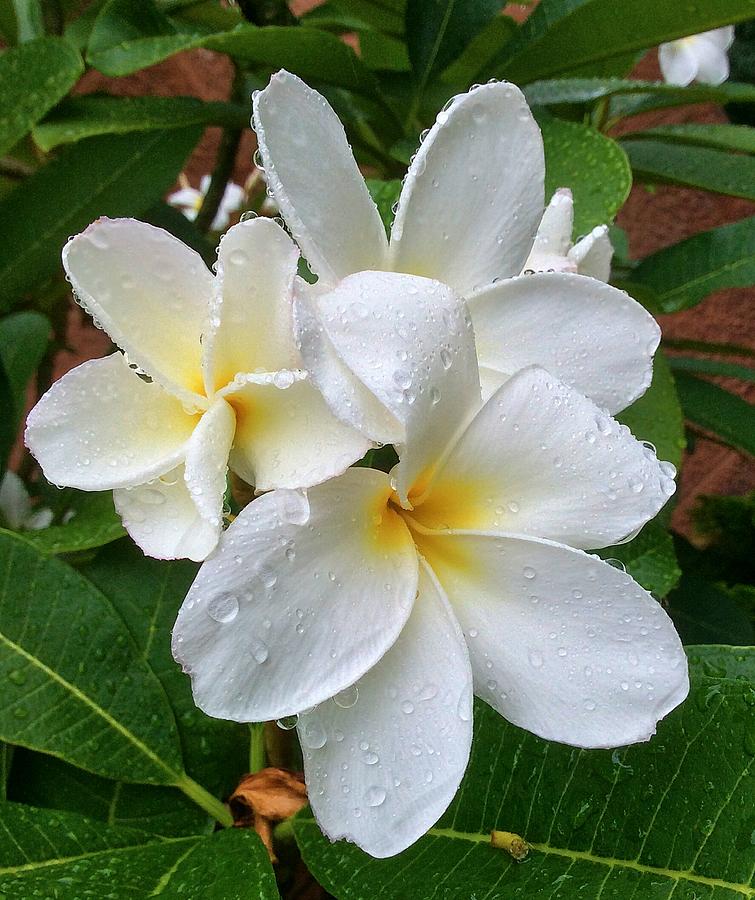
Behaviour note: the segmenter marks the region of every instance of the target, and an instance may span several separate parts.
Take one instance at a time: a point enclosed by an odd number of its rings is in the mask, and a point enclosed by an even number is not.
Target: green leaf
[[[0,560],[4,574],[0,605],[0,679],[5,684],[0,705],[0,739],[55,755],[80,767],[102,775],[131,781],[169,785],[181,783],[183,777],[181,751],[173,715],[160,683],[140,658],[128,631],[108,599],[81,576],[56,559],[42,555],[23,538],[0,531]]]
[[[695,377],[683,372],[678,372],[676,376],[677,389],[685,417],[695,425],[714,434],[730,446],[742,452],[755,456],[755,408],[748,402],[713,383]]]
[[[46,351],[51,329],[50,321],[39,312],[26,311],[13,314],[0,319],[0,359],[8,376],[14,399],[17,415],[21,415],[25,403],[27,387]]]
[[[569,77],[534,81],[523,89],[529,105],[551,105],[589,103],[607,97],[641,95],[637,102],[658,102],[662,105],[679,105],[703,102],[726,103],[735,100],[740,102],[755,101],[755,86],[730,82],[716,86],[693,84],[687,87],[681,87],[660,82],[651,82],[624,78]]]
[[[248,763],[248,729],[242,725],[211,718],[198,709],[192,699],[190,681],[171,656],[170,635],[178,610],[198,567],[187,561],[159,561],[147,558],[130,542],[124,541],[106,548],[81,570],[107,597],[124,621],[143,661],[148,663],[162,684],[174,712],[182,747],[186,771],[218,796],[226,796],[236,786]]]
[[[691,666],[705,675],[716,678],[746,678],[751,682],[755,681],[755,660],[751,647],[708,644],[702,645],[690,645],[685,648]]]
[[[406,46],[400,39],[369,29],[359,31],[359,42],[361,59],[368,68],[374,71],[408,72],[411,68]]]
[[[655,446],[659,459],[671,461],[678,468],[681,463],[681,457],[685,444],[682,413],[674,381],[667,361],[661,352],[657,352],[654,361],[653,379],[650,387],[645,394],[627,409],[617,415],[617,419],[628,426],[632,432],[639,440],[651,442]]]
[[[138,216],[155,203],[173,183],[200,134],[200,129],[195,126],[171,131],[111,135],[88,139],[64,150],[57,159],[45,166],[0,200],[0,219],[3,223],[4,239],[0,246],[0,308],[9,304],[59,270],[60,251],[69,236],[82,230],[98,216]]]
[[[319,882],[341,900],[458,897],[540,900],[559,897],[586,900],[639,898],[729,900],[752,895],[752,768],[755,745],[752,718],[753,649],[742,648],[743,662],[732,665],[733,678],[710,678],[693,669],[690,698],[658,725],[657,734],[648,742],[622,749],[588,751],[545,742],[510,724],[481,702],[475,706],[475,736],[469,767],[455,800],[437,825],[407,851],[391,859],[375,860],[345,842],[331,844],[321,833],[309,814],[299,814],[293,825],[305,862]],[[492,829],[517,833],[531,846],[527,860],[518,864],[506,851],[490,846]]]
[[[112,496],[112,492],[92,492],[70,491],[66,496],[62,517],[65,524],[55,525],[36,531],[25,532],[24,536],[27,542],[32,544],[42,553],[53,555],[76,552],[99,547],[119,539],[126,533],[114,508]]]
[[[0,480],[5,474],[8,459],[15,442],[16,434],[15,422],[19,414],[16,405],[12,385],[3,361],[0,356],[0,409],[6,412],[0,416]]]
[[[424,85],[432,73],[444,69],[457,58],[472,40],[501,9],[501,0],[407,0],[406,11],[406,41],[410,60],[418,83]]]
[[[645,526],[637,537],[627,543],[601,550],[599,554],[604,559],[617,559],[624,565],[628,573],[640,584],[658,598],[664,598],[678,583],[681,573],[675,554],[673,539],[660,521],[656,520]]]
[[[750,382],[755,382],[755,368],[725,361],[705,359],[693,357],[669,357],[669,364],[673,370],[736,378]]]
[[[306,80],[318,81],[373,95],[377,86],[373,76],[352,50],[336,36],[315,28],[271,26],[260,28],[246,22],[229,31],[212,34],[176,32],[174,26],[158,12],[154,5],[143,0],[138,9],[128,0],[110,0],[97,18],[88,44],[87,61],[104,74],[114,76],[126,75],[161,61],[183,50],[202,48],[228,54],[238,62],[248,65],[285,68]]]
[[[44,20],[41,0],[11,0],[17,18],[17,37],[20,44],[40,38],[44,35]]]
[[[210,817],[177,789],[164,787],[132,784],[106,779],[70,765],[54,757],[19,749],[14,754],[13,771],[9,799],[35,806],[77,813],[111,825],[127,827],[165,836],[179,836],[212,832],[214,823]]]
[[[489,21],[487,25],[476,34],[450,66],[443,72],[441,77],[443,81],[449,84],[458,85],[465,89],[472,84],[479,72],[483,70],[498,51],[502,45],[508,41],[516,31],[518,26],[514,20],[508,16],[499,14]]]
[[[693,5],[682,6],[676,3],[659,3],[655,0],[626,0],[618,5],[615,0],[542,0],[510,44],[504,47],[496,61],[491,74],[503,74],[517,83],[525,83],[571,70],[580,65],[606,59],[632,51],[656,46],[663,42],[752,18],[755,14],[755,0],[699,0]]]
[[[256,834],[248,830],[228,829],[209,836],[165,838],[128,828],[104,827],[101,822],[76,815],[7,803],[0,805],[0,891],[10,898],[53,897],[57,900],[80,900],[107,896],[113,900],[132,900],[143,897],[198,898],[205,900],[273,900],[278,897],[274,876],[265,849]]]
[[[731,587],[685,572],[678,588],[668,596],[667,610],[685,644],[709,643],[742,645],[752,643],[755,639],[755,633],[752,622],[753,601],[755,597],[755,589],[749,586],[739,585]]]
[[[394,216],[393,208],[398,200],[401,191],[402,183],[399,179],[384,181],[376,179],[367,179],[366,183],[371,196],[376,206],[387,233],[389,235]]]
[[[717,290],[735,287],[745,287],[755,283],[755,216],[701,233],[646,257],[632,273],[632,279],[652,289],[661,312],[669,313],[692,307]]]
[[[681,124],[648,129],[623,135],[623,139],[652,139],[747,153],[755,153],[755,128],[742,125],[718,124],[707,125],[689,124]]]
[[[595,226],[610,222],[626,200],[632,183],[631,173],[625,154],[617,143],[588,126],[547,116],[538,116],[538,123],[542,131],[546,164],[546,196],[550,197],[558,187],[570,187],[573,193],[575,214],[574,235],[585,234]]]
[[[755,158],[702,147],[685,146],[680,144],[649,140],[627,140],[622,143],[636,177],[652,183],[665,183],[697,188],[732,196],[755,200]]]
[[[48,151],[62,144],[76,142],[85,138],[103,134],[122,134],[137,131],[163,130],[196,124],[240,128],[249,126],[249,110],[245,107],[228,103],[203,101],[193,97],[134,97],[86,96],[69,98],[57,106],[51,114],[34,128],[32,134],[35,141],[42,150]]]
[[[402,36],[404,32],[404,24],[403,5],[399,4],[393,9],[390,3],[372,2],[372,0],[329,0],[305,13],[302,19],[302,24],[325,28],[333,28],[341,32],[359,30],[366,27],[378,32],[394,36]]]
[[[5,51],[0,56],[0,155],[4,154],[18,142],[61,98],[65,96],[83,71],[83,62],[78,52],[62,38],[51,37],[32,41]]]

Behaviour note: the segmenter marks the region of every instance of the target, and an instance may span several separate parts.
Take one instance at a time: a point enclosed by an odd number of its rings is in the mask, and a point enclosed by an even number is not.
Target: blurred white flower
[[[193,188],[186,182],[182,187],[167,198],[169,204],[181,210],[188,220],[195,220],[208,190],[211,181],[210,176],[202,176],[199,190]],[[231,215],[241,208],[245,198],[245,193],[243,188],[233,182],[228,182],[222,199],[211,227],[215,231],[222,231],[226,229],[229,223]]]
[[[712,85],[719,85],[729,77],[729,65],[727,52],[734,39],[734,26],[727,26],[662,44],[659,48],[659,61],[664,80],[668,83],[681,86],[689,85],[693,80]]]
[[[16,473],[7,470],[0,483],[0,516],[8,526],[14,530],[40,530],[49,526],[53,519],[53,511],[45,507],[33,507],[30,498],[23,481]]]
[[[50,482],[92,491],[113,490],[115,505],[128,532],[146,554],[160,558],[188,557],[199,561],[214,549],[221,532],[227,467],[258,489],[307,487],[338,474],[366,452],[371,443],[334,417],[305,373],[292,334],[292,289],[300,253],[281,227],[270,220],[258,218],[233,225],[220,242],[215,276],[197,253],[161,229],[130,219],[100,219],[66,244],[62,260],[78,300],[123,351],[83,363],[55,383],[27,416],[26,442]]]
[[[523,273],[529,274],[541,272],[568,272],[589,276],[603,282],[609,282],[613,247],[609,237],[607,225],[596,226],[591,232],[574,244],[571,239],[573,227],[573,200],[571,191],[567,188],[560,188],[554,194],[542,217],[530,254],[523,268]]]

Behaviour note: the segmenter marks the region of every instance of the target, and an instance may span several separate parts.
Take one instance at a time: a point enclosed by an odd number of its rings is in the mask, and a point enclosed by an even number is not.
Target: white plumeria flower
[[[664,80],[668,83],[685,87],[695,80],[705,84],[716,85],[722,84],[729,76],[729,65],[727,52],[734,39],[734,26],[727,26],[662,44],[659,48],[659,61]]]
[[[173,653],[192,678],[195,702],[211,716],[240,721],[267,720],[297,714],[310,802],[323,831],[332,839],[347,838],[378,858],[396,854],[417,840],[442,814],[459,786],[471,748],[473,691],[510,721],[548,739],[585,747],[613,747],[649,739],[659,719],[681,702],[688,692],[687,665],[680,641],[664,609],[626,573],[583,551],[621,541],[655,515],[674,491],[673,471],[595,404],[536,366],[508,379],[480,409],[480,390],[470,318],[448,287],[431,279],[365,272],[343,279],[326,326],[335,352],[322,355],[323,365],[350,369],[385,417],[403,422],[404,443],[392,474],[357,467],[306,494],[276,490],[251,503],[225,532],[216,553],[205,562],[179,613],[173,634]]]
[[[130,219],[100,219],[64,246],[63,263],[78,300],[123,351],[78,366],[53,385],[28,416],[26,442],[51,482],[84,490],[113,490],[115,505],[128,532],[145,553],[160,558],[188,557],[199,561],[212,551],[220,535],[227,466],[258,489],[307,487],[338,474],[365,452],[370,443],[333,417],[304,371],[293,339],[291,293],[299,255],[295,245],[278,225],[267,219],[246,220],[230,229],[219,246],[216,276],[209,271],[199,255],[164,230]]]
[[[199,190],[191,187],[187,184],[172,194],[168,196],[167,200],[169,204],[181,210],[188,220],[195,220],[201,207],[210,185],[211,180],[210,176],[202,176]],[[241,208],[245,199],[245,192],[243,188],[233,182],[228,182],[216,214],[211,225],[213,231],[222,231],[226,229],[233,214]]]
[[[53,519],[53,512],[48,507],[34,508],[22,479],[14,472],[7,470],[0,483],[0,518],[11,528],[15,530],[40,530],[49,526]]]
[[[519,89],[508,83],[488,83],[454,99],[438,116],[413,160],[403,186],[389,240],[350,149],[342,125],[325,99],[291,74],[281,70],[253,100],[253,118],[269,190],[318,280],[312,299],[315,317],[320,298],[346,277],[367,269],[400,272],[438,279],[468,301],[475,329],[484,396],[525,365],[539,364],[613,413],[625,408],[647,389],[652,375],[652,358],[660,339],[660,330],[648,312],[623,292],[597,280],[569,273],[522,275],[544,208],[544,160],[541,134]],[[376,441],[389,439],[385,433],[366,431]]]
[[[565,272],[586,275],[603,282],[609,282],[613,247],[609,237],[607,224],[598,226],[574,245],[571,238],[574,218],[572,192],[567,188],[560,188],[554,194],[544,213],[536,234],[532,248],[523,269],[524,274],[543,272]]]

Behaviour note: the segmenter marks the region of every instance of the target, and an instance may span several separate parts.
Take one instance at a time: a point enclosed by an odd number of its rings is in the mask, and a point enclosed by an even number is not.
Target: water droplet
[[[365,802],[370,807],[377,807],[383,804],[388,793],[382,787],[374,786],[368,789],[365,794]]]
[[[250,651],[255,662],[261,665],[268,659],[269,653],[268,647],[262,640],[257,639],[252,642],[252,646]]]
[[[235,619],[239,611],[239,603],[238,599],[234,594],[228,593],[223,593],[213,598],[209,603],[207,608],[207,612],[210,618],[219,623],[224,624],[230,623]]]
[[[528,658],[531,666],[538,668],[542,667],[543,663],[543,658],[542,654],[538,651],[534,649],[530,649],[528,653]]]
[[[594,700],[588,698],[584,700],[583,705],[585,710],[592,711],[596,709],[596,704]]]
[[[440,359],[444,369],[447,370],[451,368],[452,362],[452,356],[449,350],[445,348],[441,348],[440,353]]]
[[[320,722],[313,720],[307,720],[299,730],[302,743],[307,749],[319,749],[326,745],[327,740],[327,736],[324,728]]]
[[[359,692],[357,685],[353,685],[336,694],[333,698],[335,705],[343,709],[354,707],[358,700]]]
[[[288,731],[293,729],[297,726],[299,718],[298,714],[294,714],[294,715],[283,717],[276,721],[277,726],[283,730]]]
[[[8,678],[11,682],[13,684],[17,686],[21,686],[25,684],[27,680],[27,677],[25,672],[21,670],[13,670],[8,673]]]
[[[410,701],[406,700],[401,703],[401,708],[404,713],[408,715],[414,712],[414,704]]]
[[[377,753],[370,750],[366,750],[363,754],[363,759],[364,763],[371,766],[377,764],[379,761],[379,757]]]
[[[536,574],[536,570],[530,566],[525,566],[522,571],[522,573],[525,578],[530,580],[535,578]]]
[[[284,522],[299,526],[307,524],[310,516],[310,509],[308,500],[306,494],[300,491],[286,490],[281,490],[275,492],[279,518]]]

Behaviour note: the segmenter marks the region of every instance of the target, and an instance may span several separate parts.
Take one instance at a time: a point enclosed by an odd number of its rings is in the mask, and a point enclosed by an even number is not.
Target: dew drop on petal
[[[276,721],[276,725],[283,730],[289,731],[293,729],[297,726],[299,718],[298,714],[294,714],[294,715],[283,717]]]
[[[300,736],[302,744],[308,749],[319,749],[325,746],[327,740],[327,736],[324,728],[320,722],[312,720],[313,721],[306,721],[304,725],[300,728]]]
[[[359,694],[358,687],[353,685],[336,694],[333,698],[335,705],[343,709],[351,708],[357,704]]]
[[[383,804],[386,798],[387,794],[384,788],[377,786],[373,786],[368,789],[365,794],[365,803],[370,807],[377,807]]]
[[[238,599],[234,594],[228,593],[223,593],[213,598],[209,603],[207,608],[207,612],[210,618],[219,623],[224,624],[232,622],[238,614],[239,610],[239,603]]]

